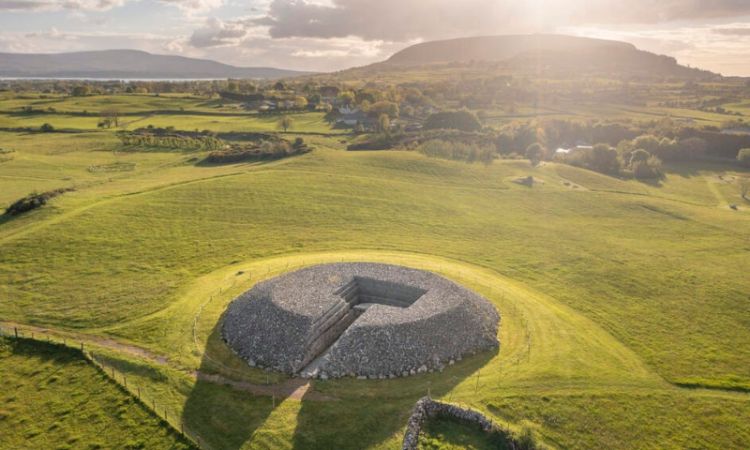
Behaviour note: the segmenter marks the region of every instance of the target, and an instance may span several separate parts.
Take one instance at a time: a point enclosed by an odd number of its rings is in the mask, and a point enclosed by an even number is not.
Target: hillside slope
[[[535,34],[476,37],[426,42],[414,45],[398,52],[379,65],[400,68],[411,66],[451,63],[466,63],[474,61],[506,63],[511,68],[521,70],[530,68],[539,69],[556,69],[589,71],[593,70],[620,71],[666,76],[684,77],[688,78],[716,76],[712,73],[679,65],[674,58],[639,50],[634,45],[622,42],[562,35]]]
[[[206,78],[282,78],[305,74],[301,72],[265,67],[237,67],[213,61],[172,55],[158,55],[136,50],[106,50],[53,54],[32,54],[0,53],[0,77],[11,77],[135,78],[156,79],[160,78],[175,79]]]

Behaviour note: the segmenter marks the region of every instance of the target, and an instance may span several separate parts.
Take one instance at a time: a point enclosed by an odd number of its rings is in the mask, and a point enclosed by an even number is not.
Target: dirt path
[[[159,365],[166,366],[170,365],[168,358],[136,345],[120,342],[110,338],[59,330],[51,328],[28,325],[12,322],[0,321],[0,326],[6,335],[13,335],[14,329],[18,329],[20,335],[26,338],[33,338],[40,341],[46,341],[47,337],[52,337],[57,340],[66,338],[68,346],[75,347],[81,343],[101,347],[149,361]],[[335,400],[332,398],[311,390],[311,386],[308,380],[293,378],[274,384],[256,384],[229,378],[219,374],[210,374],[197,370],[190,373],[193,378],[197,380],[231,387],[236,390],[263,396],[274,396],[280,399],[289,398],[300,400],[324,401]]]
[[[196,370],[193,375],[199,380],[232,387],[233,389],[252,393],[256,395],[273,396],[281,398],[291,398],[297,400],[303,400],[325,401],[334,400],[332,398],[311,390],[311,385],[308,380],[293,378],[277,384],[261,385],[228,379],[220,375],[212,374],[207,374]]]

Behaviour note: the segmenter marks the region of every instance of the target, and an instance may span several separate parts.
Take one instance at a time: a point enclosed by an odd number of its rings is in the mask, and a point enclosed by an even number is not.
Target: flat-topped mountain
[[[491,62],[506,63],[509,68],[526,69],[553,69],[578,70],[585,72],[594,70],[635,72],[663,76],[690,77],[702,77],[716,75],[709,72],[691,68],[678,64],[674,58],[639,50],[632,44],[616,41],[561,35],[536,34],[532,35],[508,35],[464,38],[426,42],[414,45],[396,53],[378,66],[403,67],[446,63]]]
[[[213,61],[172,55],[158,55],[136,50],[106,50],[51,54],[34,54],[0,53],[0,77],[33,77],[78,78],[187,79],[214,78],[283,78],[306,74],[302,72],[265,67],[237,67]]]

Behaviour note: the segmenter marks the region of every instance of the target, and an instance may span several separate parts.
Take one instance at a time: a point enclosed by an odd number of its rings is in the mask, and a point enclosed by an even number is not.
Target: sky
[[[263,66],[316,71],[333,71],[384,60],[398,50],[422,41],[471,36],[528,33],[559,33],[628,41],[645,50],[676,57],[680,63],[729,75],[750,76],[750,0],[144,0],[0,0],[0,52],[41,53],[125,48],[211,59],[238,66]]]

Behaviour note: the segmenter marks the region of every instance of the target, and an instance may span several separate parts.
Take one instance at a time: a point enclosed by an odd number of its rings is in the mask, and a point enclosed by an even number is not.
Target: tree
[[[533,143],[526,148],[525,155],[532,165],[537,165],[542,159],[546,153],[546,151],[542,145],[538,143]]]
[[[750,148],[745,148],[747,149],[740,149],[737,155],[737,159],[741,166],[750,167]]]
[[[351,92],[347,91],[340,94],[338,98],[341,104],[348,106],[354,105],[355,101],[355,95]]]
[[[382,101],[371,104],[367,108],[363,107],[372,117],[379,117],[384,114],[388,115],[390,119],[398,117],[400,112],[398,104],[392,102],[386,101]]]
[[[41,131],[44,132],[52,132],[54,131],[54,127],[50,124],[48,123],[44,123],[40,128]]]
[[[277,123],[277,128],[282,130],[286,133],[293,125],[293,119],[287,115],[283,115],[279,120]]]
[[[656,137],[652,135],[643,135],[636,138],[632,143],[634,148],[639,149],[643,149],[652,154],[658,151],[660,144],[660,140]]]
[[[606,144],[597,144],[592,148],[587,156],[588,164],[591,169],[595,171],[607,174],[618,174],[620,167],[617,151],[613,148]]]
[[[640,162],[647,161],[651,156],[649,152],[643,149],[638,149],[633,151],[630,155],[630,159],[629,164],[632,167],[636,163]]]
[[[388,134],[390,130],[390,119],[388,115],[384,113],[379,116],[378,123],[378,131],[385,134]]]
[[[101,112],[101,120],[99,123],[100,127],[104,127],[109,128],[113,126],[116,128],[119,127],[119,111],[115,109],[108,109]]]
[[[308,100],[303,96],[296,96],[294,100],[295,108],[299,109],[303,109],[307,107],[308,103]]]
[[[90,95],[91,91],[90,87],[86,85],[80,85],[82,86],[78,86],[74,87],[72,91],[72,95],[77,97]]]
[[[482,126],[475,114],[466,110],[452,111],[434,113],[427,118],[424,127],[427,129],[455,129],[463,131],[472,132],[479,131]]]
[[[682,158],[692,160],[701,158],[706,153],[707,147],[707,143],[705,139],[695,137],[684,139],[679,141],[679,156]]]
[[[637,161],[632,165],[633,175],[636,179],[646,179],[661,178],[662,174],[661,167],[661,160],[654,156],[650,156],[649,159]]]

